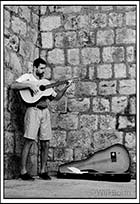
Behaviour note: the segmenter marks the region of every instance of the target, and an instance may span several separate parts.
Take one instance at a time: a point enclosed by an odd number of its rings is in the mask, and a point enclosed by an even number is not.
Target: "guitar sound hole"
[[[42,85],[38,88],[42,91],[46,90],[45,89],[45,87],[46,86]]]

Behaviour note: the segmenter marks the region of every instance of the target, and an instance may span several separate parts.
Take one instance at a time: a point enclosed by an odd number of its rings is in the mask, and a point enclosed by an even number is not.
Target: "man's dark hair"
[[[48,64],[44,61],[46,60],[43,60],[43,59],[39,57],[40,58],[35,59],[33,63],[33,67],[34,65],[37,69],[39,65],[42,64],[46,64],[44,65]]]

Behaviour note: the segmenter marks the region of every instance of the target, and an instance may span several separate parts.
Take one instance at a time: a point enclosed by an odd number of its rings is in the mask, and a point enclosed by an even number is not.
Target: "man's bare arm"
[[[34,85],[28,82],[24,83],[26,82],[14,82],[11,86],[11,88],[17,90],[30,89],[33,93],[37,93],[38,91],[37,87]]]

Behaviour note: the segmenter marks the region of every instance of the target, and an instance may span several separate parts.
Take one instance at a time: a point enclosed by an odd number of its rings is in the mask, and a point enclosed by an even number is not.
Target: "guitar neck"
[[[44,89],[47,89],[59,86],[60,85],[66,84],[68,81],[69,80],[63,80],[65,81],[60,81],[46,85],[44,85]]]

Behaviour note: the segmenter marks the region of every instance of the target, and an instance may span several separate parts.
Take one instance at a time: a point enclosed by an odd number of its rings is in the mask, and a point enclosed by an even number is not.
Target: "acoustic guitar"
[[[79,174],[91,172],[110,173],[122,174],[123,173],[129,170],[130,164],[130,158],[129,153],[125,146],[122,145],[118,143],[107,148],[96,152],[91,156],[89,158],[77,161],[74,161],[70,162],[60,165],[58,170],[59,174],[74,174],[72,173]]]
[[[51,95],[53,90],[52,88],[61,85],[70,83],[67,81],[71,81],[71,83],[72,83],[77,80],[79,79],[76,76],[75,78],[59,81],[58,81],[54,83],[50,83],[48,80],[44,79],[36,81],[28,81],[28,83],[31,83],[35,85],[38,90],[39,91],[35,94],[34,94],[29,90],[31,89],[24,89],[19,91],[22,98],[25,102],[31,104],[37,102],[41,97],[45,96],[49,96]],[[26,82],[27,81],[23,82],[26,83]]]

